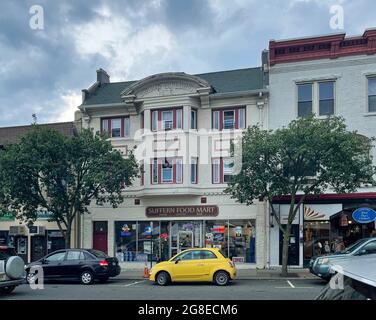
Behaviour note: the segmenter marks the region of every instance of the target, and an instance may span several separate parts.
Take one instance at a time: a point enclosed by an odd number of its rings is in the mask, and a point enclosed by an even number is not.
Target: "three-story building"
[[[166,73],[153,75],[137,81],[111,83],[109,75],[103,69],[97,70],[97,81],[88,89],[83,91],[83,100],[75,119],[81,119],[83,128],[92,128],[96,131],[106,131],[114,148],[120,150],[126,156],[131,151],[135,153],[141,169],[140,176],[131,187],[124,190],[125,202],[118,208],[90,205],[90,214],[82,217],[82,247],[93,247],[118,256],[122,262],[144,262],[148,260],[165,260],[186,248],[203,247],[219,247],[233,260],[247,266],[264,267],[266,262],[266,207],[264,203],[256,203],[251,206],[239,204],[224,193],[229,178],[237,168],[236,159],[232,158],[230,152],[231,141],[237,139],[246,127],[257,124],[266,128],[268,112],[268,91],[265,85],[266,71],[261,67],[193,75],[183,73]]]

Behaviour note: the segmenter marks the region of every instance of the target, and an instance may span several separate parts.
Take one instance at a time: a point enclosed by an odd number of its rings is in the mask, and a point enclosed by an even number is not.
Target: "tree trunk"
[[[71,230],[69,230],[67,229],[65,233],[65,247],[66,249],[70,249],[71,247]]]
[[[283,235],[283,240],[282,259],[282,276],[287,276],[288,274],[288,268],[289,248],[289,242],[291,231],[291,223],[287,223],[285,231]]]

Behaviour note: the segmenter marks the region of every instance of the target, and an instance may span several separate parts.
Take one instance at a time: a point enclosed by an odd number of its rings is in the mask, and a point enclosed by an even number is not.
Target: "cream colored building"
[[[125,262],[135,263],[168,258],[184,249],[194,247],[219,247],[233,260],[247,267],[264,267],[266,262],[266,244],[265,239],[266,227],[265,216],[266,208],[264,202],[248,206],[237,203],[223,192],[228,178],[238,167],[229,156],[230,141],[237,138],[246,127],[258,124],[266,129],[268,112],[268,91],[265,87],[265,74],[263,68],[251,68],[194,75],[179,73],[167,73],[154,75],[138,81],[111,83],[108,75],[103,69],[97,70],[97,80],[88,90],[83,90],[83,101],[76,113],[76,121],[82,120],[82,128],[92,128],[96,131],[108,131],[113,147],[126,154],[136,146],[135,154],[143,170],[141,176],[124,192],[125,201],[119,208],[91,205],[89,214],[83,216],[81,223],[81,246],[103,250]]]

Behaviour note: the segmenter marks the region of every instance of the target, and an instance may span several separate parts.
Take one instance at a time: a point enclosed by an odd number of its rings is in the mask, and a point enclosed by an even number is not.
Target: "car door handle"
[[[201,266],[200,267],[205,265],[203,264],[197,264],[197,266]]]

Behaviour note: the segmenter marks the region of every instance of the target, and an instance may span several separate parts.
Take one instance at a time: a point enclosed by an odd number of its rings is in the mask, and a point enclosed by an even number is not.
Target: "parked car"
[[[25,282],[24,262],[21,258],[16,255],[15,249],[7,246],[0,246],[0,294],[8,294],[12,292],[17,286]]]
[[[330,283],[324,288],[316,298],[316,300],[376,300],[376,253],[364,256],[352,256],[339,260],[336,262],[331,263],[330,268],[331,273],[338,275],[334,286]],[[339,277],[343,277],[340,282]]]
[[[328,281],[331,277],[330,270],[330,264],[342,259],[348,258],[352,256],[360,256],[365,255],[372,254],[376,253],[376,238],[368,238],[357,241],[353,244],[344,250],[340,252],[323,256],[316,257],[311,259],[310,264],[310,272]]]
[[[236,277],[236,269],[234,263],[223,254],[219,249],[209,248],[203,248],[201,249],[188,249],[176,255],[167,261],[158,263],[150,270],[149,279],[163,286],[168,284],[171,282],[188,282],[192,281],[213,282],[220,286],[225,286]]]
[[[65,280],[70,279],[79,279],[81,283],[87,285],[92,284],[96,280],[103,282],[107,281],[110,277],[114,277],[120,274],[121,269],[117,258],[111,257],[101,251],[90,249],[67,249],[56,251],[35,262],[28,264],[25,269],[27,274],[26,280],[30,283],[36,281],[36,275],[30,271],[32,266],[41,266],[43,269],[43,274],[45,279]]]

